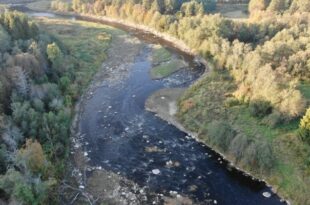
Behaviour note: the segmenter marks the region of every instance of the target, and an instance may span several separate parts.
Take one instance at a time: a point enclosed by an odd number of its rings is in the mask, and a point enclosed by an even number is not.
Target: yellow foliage
[[[301,119],[300,123],[300,127],[304,129],[310,130],[310,107],[309,107],[306,112],[306,113],[302,119]]]
[[[23,148],[20,149],[18,153],[18,162],[23,165],[28,169],[32,171],[34,173],[42,172],[46,164],[46,160],[41,144],[36,140],[28,139],[27,138],[26,143]]]

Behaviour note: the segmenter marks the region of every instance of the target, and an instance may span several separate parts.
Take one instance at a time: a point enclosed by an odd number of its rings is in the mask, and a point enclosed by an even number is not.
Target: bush
[[[244,155],[243,162],[251,167],[255,167],[259,168],[262,172],[269,173],[273,168],[275,164],[275,156],[273,151],[272,146],[267,140],[262,137],[258,137],[257,139],[250,144],[246,150]]]
[[[219,147],[224,150],[227,150],[230,143],[233,139],[235,137],[236,133],[230,125],[229,123],[221,121],[213,121],[208,125],[207,130],[208,136],[210,140],[211,144],[213,144]]]
[[[233,97],[229,97],[225,102],[225,106],[227,107],[231,107],[235,106],[240,105],[240,101],[237,99]]]
[[[303,141],[309,144],[310,144],[310,108],[308,108],[305,115],[304,116],[301,120],[300,123],[299,127],[300,127],[299,131],[299,135]]]
[[[270,102],[259,100],[250,103],[249,108],[251,115],[255,117],[259,117],[260,118],[270,114],[272,111],[272,107],[270,103]]]
[[[277,111],[272,112],[269,116],[268,116],[263,119],[263,123],[273,128],[277,126],[283,122],[285,120],[283,115],[279,112]]]
[[[273,168],[275,163],[275,159],[272,147],[270,143],[266,140],[264,140],[258,139],[255,144],[256,145],[256,149],[258,165],[262,172],[263,171],[269,171]]]
[[[244,154],[246,150],[250,143],[250,141],[247,136],[240,134],[238,134],[232,141],[230,146],[229,149],[230,153],[232,153],[234,157],[235,157],[237,161],[241,160],[244,156]]]

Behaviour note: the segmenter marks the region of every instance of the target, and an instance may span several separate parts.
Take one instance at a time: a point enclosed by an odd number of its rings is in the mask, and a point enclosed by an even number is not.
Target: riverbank
[[[199,137],[198,136],[198,133],[191,132],[186,129],[185,128],[177,119],[175,115],[177,114],[178,108],[178,102],[179,98],[183,95],[186,89],[184,88],[167,88],[157,91],[150,96],[148,98],[146,102],[145,103],[145,108],[146,110],[154,113],[159,117],[164,120],[178,128],[180,130],[186,133],[195,138]]]
[[[235,164],[235,158],[227,153],[224,153],[215,147],[210,145],[206,141],[199,137],[199,133],[191,131],[184,127],[184,126],[179,120],[177,116],[179,108],[178,104],[181,98],[184,94],[186,90],[178,88],[173,88],[167,89],[167,88],[158,91],[151,95],[147,100],[145,104],[145,109],[156,114],[159,117],[164,120],[173,125],[193,138],[199,142],[206,144],[208,147],[217,153],[225,160],[230,163],[228,165],[234,168],[248,176],[252,176],[253,179],[264,182],[268,187],[272,187],[272,185],[267,179],[262,179],[258,176],[252,172],[247,170],[243,167],[240,167]],[[273,194],[282,195],[276,189],[272,188]],[[283,200],[289,205],[291,203],[287,200]],[[270,195],[266,192],[262,193],[267,196]]]

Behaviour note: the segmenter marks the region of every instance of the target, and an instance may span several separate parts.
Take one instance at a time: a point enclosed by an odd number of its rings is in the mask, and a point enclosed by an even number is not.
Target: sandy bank
[[[162,119],[175,126],[182,131],[187,133],[193,136],[197,137],[198,135],[197,133],[193,133],[186,130],[182,124],[178,122],[178,121],[175,116],[178,110],[177,103],[178,100],[182,95],[186,89],[184,88],[165,88],[154,93],[148,98],[145,104],[145,109],[151,112],[153,112]]]

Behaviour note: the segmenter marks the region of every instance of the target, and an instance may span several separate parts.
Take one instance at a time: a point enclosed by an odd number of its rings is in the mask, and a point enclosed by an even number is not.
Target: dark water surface
[[[134,64],[130,69],[129,76],[120,83],[113,85],[103,81],[101,86],[96,89],[91,97],[85,102],[79,123],[80,132],[86,141],[85,150],[88,151],[89,163],[94,166],[100,166],[105,169],[115,172],[157,193],[168,195],[172,193],[187,196],[202,204],[215,203],[225,205],[274,205],[283,204],[277,195],[273,194],[270,198],[265,198],[262,193],[272,191],[263,182],[257,181],[233,168],[217,154],[204,145],[196,141],[183,132],[149,112],[145,111],[144,105],[147,98],[154,92],[162,88],[173,87],[186,87],[201,75],[203,71],[197,66],[194,70],[195,64],[192,57],[176,49],[170,44],[149,34],[114,25],[129,32],[146,42],[146,46],[136,58]],[[180,71],[165,79],[159,80],[152,80],[149,75],[151,64],[149,60],[150,50],[149,43],[158,43],[170,47],[173,54],[185,59],[189,64],[189,68]],[[146,149],[157,147],[156,152],[147,152]],[[169,166],[175,163],[179,166]]]
[[[263,191],[271,191],[263,183],[254,180],[233,169],[228,169],[227,163],[222,160],[217,154],[168,123],[156,117],[144,109],[144,104],[148,96],[160,89],[166,87],[181,87],[186,86],[198,77],[201,71],[188,69],[178,72],[166,79],[154,81],[149,76],[150,63],[148,59],[149,49],[145,48],[142,53],[136,59],[135,63],[131,68],[129,77],[123,83],[112,86],[105,84],[94,92],[93,97],[86,102],[79,125],[82,133],[88,141],[87,150],[92,150],[89,154],[91,164],[95,166],[99,165],[106,169],[117,172],[142,186],[146,186],[155,192],[164,194],[177,193],[188,196],[199,202],[215,201],[219,204],[228,205],[281,204],[278,197],[274,195],[268,199],[262,196]],[[159,148],[159,152],[147,152],[146,148],[155,146]],[[171,162],[177,162],[180,166],[170,167]],[[152,172],[160,170],[159,175]]]

